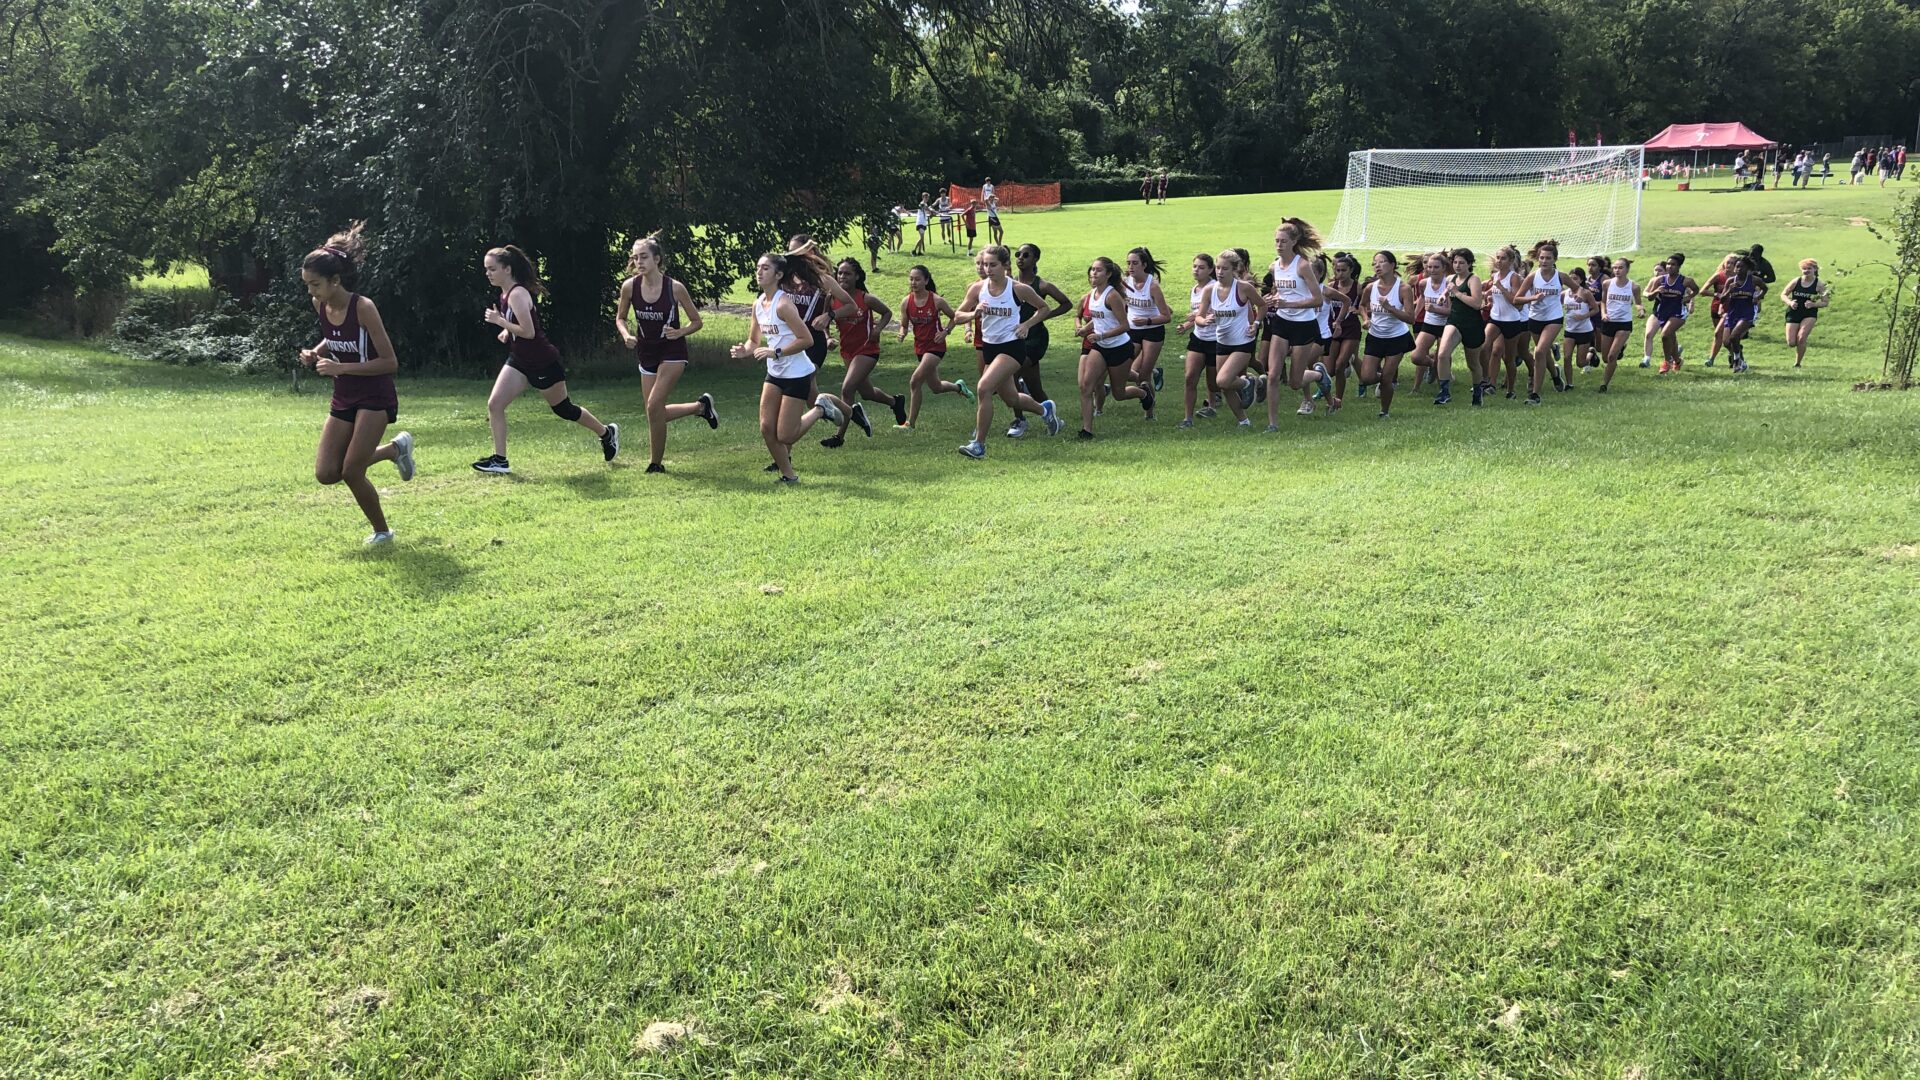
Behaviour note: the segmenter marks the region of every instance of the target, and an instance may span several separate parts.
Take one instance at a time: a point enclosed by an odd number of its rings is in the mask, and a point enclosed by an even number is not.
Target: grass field
[[[205,370],[150,367],[86,347],[0,336],[0,567],[9,603],[0,686],[0,1077],[368,1076],[1891,1077],[1920,1074],[1920,458],[1920,395],[1848,392],[1878,370],[1874,270],[1840,277],[1805,370],[1788,368],[1771,304],[1749,375],[1623,371],[1605,398],[1586,383],[1540,408],[1402,405],[1387,425],[1358,408],[1270,436],[1109,415],[1100,442],[996,439],[980,464],[953,453],[971,424],[958,398],[934,398],[919,430],[796,453],[803,486],[775,491],[750,416],[757,375],[704,365],[682,384],[719,395],[723,428],[676,425],[667,476],[647,476],[637,381],[626,373],[576,379],[575,399],[630,426],[617,464],[529,397],[513,410],[513,477],[471,474],[487,443],[482,383],[405,379],[402,422],[419,436],[421,476],[406,486],[379,467],[399,543],[373,552],[348,493],[311,482],[324,396]],[[1890,191],[1649,196],[1643,250],[1712,254],[1761,239],[1783,274],[1805,252],[1837,274],[1877,257],[1860,219],[1884,215]],[[1258,252],[1282,208],[1330,221],[1336,193],[1085,207],[1009,220],[1009,240],[1036,239],[1055,275],[1142,241],[1175,260],[1236,241]],[[661,1049],[642,1036],[655,1021],[685,1023],[691,1036]],[[882,295],[892,299],[909,259],[885,256]],[[965,263],[943,252],[938,276],[964,284]]]

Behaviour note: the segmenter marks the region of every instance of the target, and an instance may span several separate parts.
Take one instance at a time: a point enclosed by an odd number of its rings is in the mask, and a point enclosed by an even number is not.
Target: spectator
[[[1855,185],[1860,184],[1865,168],[1865,148],[1855,151],[1852,158],[1850,184]]]
[[[1784,154],[1776,149],[1773,164],[1773,186],[1776,190],[1780,185],[1781,178],[1786,164]]]

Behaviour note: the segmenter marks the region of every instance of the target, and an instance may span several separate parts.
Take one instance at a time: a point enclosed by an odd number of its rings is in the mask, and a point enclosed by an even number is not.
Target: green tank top
[[[1483,322],[1481,310],[1474,308],[1463,301],[1456,290],[1463,290],[1464,282],[1456,283],[1450,275],[1448,281],[1449,294],[1453,300],[1446,323],[1462,329],[1472,329],[1480,327]]]

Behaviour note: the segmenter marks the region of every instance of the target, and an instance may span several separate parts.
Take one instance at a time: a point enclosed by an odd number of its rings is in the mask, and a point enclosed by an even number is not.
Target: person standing
[[[1773,168],[1773,185],[1776,190],[1780,186],[1780,182],[1785,166],[1785,156],[1777,150],[1774,155]]]
[[[995,200],[996,190],[995,185],[990,177],[985,177],[983,181],[980,194],[980,201],[991,206]]]
[[[1004,233],[998,207],[997,198],[988,195],[984,201],[987,210],[990,242],[994,244],[1004,244]]]
[[[971,256],[974,252],[974,248],[977,232],[977,216],[978,202],[970,200],[962,215],[967,244],[967,253]]]
[[[932,211],[929,194],[923,191],[915,216],[917,234],[917,242],[912,254],[918,256],[925,255],[927,237]]]

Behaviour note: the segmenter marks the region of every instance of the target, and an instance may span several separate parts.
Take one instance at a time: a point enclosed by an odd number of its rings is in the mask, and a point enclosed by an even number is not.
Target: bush
[[[248,373],[288,372],[296,366],[298,350],[311,335],[311,309],[288,303],[284,297],[259,297],[250,310],[210,289],[156,290],[130,299],[115,327],[114,348],[129,356],[174,365],[220,364]]]
[[[97,289],[81,293],[70,287],[62,286],[45,290],[32,303],[32,319],[47,336],[71,336],[94,337],[107,333],[113,326],[127,295],[122,291]]]
[[[221,299],[220,294],[210,287],[137,290],[126,300],[113,327],[113,337],[122,342],[147,341],[162,333],[182,329],[218,310]]]
[[[1075,203],[1140,200],[1142,174],[1137,171],[1130,175],[1059,179],[1062,203]],[[1168,197],[1186,197],[1229,193],[1231,186],[1218,176],[1178,173],[1168,173]]]

